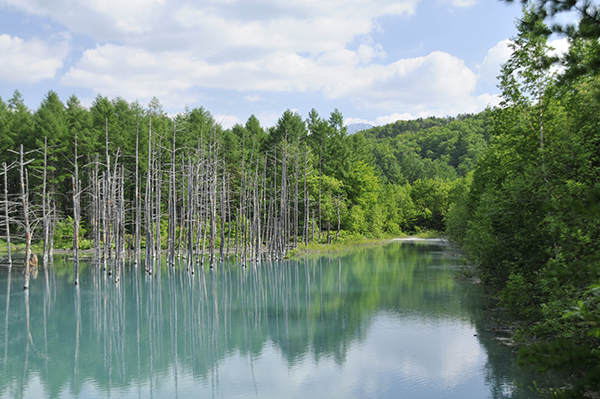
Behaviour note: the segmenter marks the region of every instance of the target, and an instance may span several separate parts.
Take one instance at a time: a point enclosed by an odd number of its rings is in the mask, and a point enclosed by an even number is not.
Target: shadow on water
[[[514,384],[530,385],[530,377],[516,365],[514,355],[489,332],[485,299],[481,287],[454,279],[458,259],[448,256],[438,244],[396,242],[384,246],[359,249],[343,256],[251,263],[246,267],[230,259],[211,269],[199,266],[194,274],[187,271],[183,260],[172,268],[162,261],[151,276],[130,263],[116,269],[112,276],[95,264],[81,262],[80,285],[74,286],[72,262],[56,257],[53,266],[31,282],[29,291],[16,290],[14,281],[21,281],[21,271],[0,269],[0,316],[5,338],[1,340],[0,397],[196,397],[203,393],[215,397],[309,397],[395,397],[405,395],[417,397],[530,398],[532,393]]]

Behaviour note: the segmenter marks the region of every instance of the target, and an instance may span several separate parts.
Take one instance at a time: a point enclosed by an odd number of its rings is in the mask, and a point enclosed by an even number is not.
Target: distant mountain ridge
[[[346,126],[347,128],[347,133],[349,134],[353,134],[360,131],[370,129],[374,127],[373,125],[365,123],[354,123]]]

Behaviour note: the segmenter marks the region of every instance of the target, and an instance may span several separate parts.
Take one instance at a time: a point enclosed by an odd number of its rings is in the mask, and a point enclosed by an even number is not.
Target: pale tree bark
[[[151,200],[152,188],[152,136],[151,113],[149,115],[149,126],[148,149],[148,161],[147,174],[146,189],[145,204],[146,238],[146,271],[151,273],[151,260],[154,255],[153,250],[153,238],[152,231],[153,227],[152,206],[153,201]]]
[[[224,260],[224,256],[225,234],[224,236],[225,228],[225,190],[226,186],[225,181],[225,174],[223,171],[222,181],[221,194],[219,203],[220,203],[221,222],[220,237],[220,249],[219,247],[220,261],[223,262]]]
[[[300,150],[299,141],[298,143],[297,150],[295,156],[295,169],[294,174],[295,182],[294,193],[295,191],[294,198],[294,220],[293,233],[294,231],[293,238],[293,248],[296,248],[298,243],[299,216],[299,204],[298,206],[299,199],[298,178]]]
[[[140,239],[140,226],[141,222],[140,217],[141,206],[140,202],[139,187],[139,119],[136,123],[136,143],[135,166],[135,226],[134,249],[134,265],[138,266],[137,265],[139,261],[140,247],[141,246]]]
[[[28,190],[25,183],[27,179],[26,176],[27,171],[24,168],[25,164],[24,159],[23,146],[21,143],[20,148],[20,174],[21,196],[23,211],[23,221],[25,232],[26,245],[25,256],[25,278],[24,289],[29,289],[30,269],[31,243],[31,232],[29,220]]]
[[[322,154],[323,140],[321,140],[320,150],[319,157],[319,190],[318,213],[319,222],[318,227],[318,239],[319,244],[321,243],[321,239],[322,221],[321,216],[322,218],[322,210],[321,206],[322,198]]]
[[[3,165],[4,175],[4,192],[5,224],[6,232],[8,265],[9,269],[12,267],[11,242],[10,237],[10,216],[9,211],[8,188],[7,179],[8,169],[7,165],[4,161]]]
[[[337,198],[337,215],[338,223],[336,235],[336,240],[339,239],[339,235],[341,227],[341,223],[340,204],[340,195],[338,195]]]
[[[160,264],[161,244],[161,196],[162,174],[160,162],[161,156],[161,140],[159,135],[159,138],[157,148],[156,162],[155,173],[156,177],[155,186],[155,229],[155,256],[158,258]]]
[[[42,212],[43,222],[43,253],[42,257],[43,261],[43,266],[46,267],[48,263],[49,227],[49,216],[47,208],[47,137],[45,137],[44,140],[43,183],[42,184]]]
[[[79,285],[79,236],[80,214],[80,196],[81,192],[80,188],[81,184],[79,180],[78,160],[77,143],[77,135],[75,135],[75,139],[74,148],[75,152],[74,171],[74,175],[72,176],[73,196],[73,245],[74,267],[74,280],[75,285]]]
[[[309,222],[310,210],[309,208],[310,204],[310,200],[308,195],[307,186],[307,180],[308,158],[308,147],[309,146],[305,145],[304,164],[304,185],[303,189],[304,195],[304,237],[306,247],[309,241]]]

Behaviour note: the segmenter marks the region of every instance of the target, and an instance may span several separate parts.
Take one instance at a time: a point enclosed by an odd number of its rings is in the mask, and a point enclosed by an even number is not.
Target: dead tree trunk
[[[3,165],[4,173],[4,192],[5,214],[5,221],[6,235],[7,245],[8,267],[11,268],[12,266],[11,246],[10,235],[10,223],[9,210],[8,191],[7,180],[8,168],[6,163],[4,161]]]
[[[176,186],[175,163],[176,137],[176,130],[175,121],[173,121],[173,136],[171,154],[171,171],[169,177],[168,216],[168,226],[167,249],[167,263],[174,267],[175,263],[175,240],[177,220],[176,215]]]
[[[262,222],[263,230],[262,237],[262,241],[266,246],[267,240],[268,221],[267,208],[267,201],[268,203],[267,194],[267,178],[266,180],[267,172],[267,166],[268,156],[269,155],[265,154],[263,166],[262,194],[261,200],[263,204],[263,211],[262,209],[263,217]]]
[[[53,263],[54,237],[56,222],[56,216],[57,212],[56,207],[56,203],[53,199],[51,202],[53,210],[52,211],[52,218],[50,219],[49,244],[49,264],[52,265]]]
[[[101,255],[101,231],[100,227],[101,223],[101,183],[99,171],[99,155],[96,154],[94,165],[94,169],[92,173],[92,222],[91,222],[94,250],[96,259],[99,260]]]
[[[213,138],[213,144],[215,147],[212,156],[209,151],[210,171],[210,177],[209,181],[210,185],[210,190],[209,194],[210,202],[210,235],[209,244],[210,266],[212,268],[214,264],[216,233],[216,214],[217,174],[217,164],[218,148],[216,145],[216,140]],[[216,134],[214,134],[214,135],[216,139]]]
[[[156,220],[155,225],[156,230],[155,235],[156,233],[155,245],[156,243],[155,253],[158,258],[160,263],[161,249],[161,196],[162,174],[160,162],[161,156],[161,141],[159,136],[157,148],[156,162],[155,171],[156,178],[155,185],[155,216]]]
[[[236,249],[236,258],[238,255],[238,250],[243,241],[242,226],[243,221],[243,217],[245,186],[244,188],[245,182],[245,130],[243,130],[242,139],[242,161],[240,175],[240,197],[238,210],[237,214],[235,243]],[[245,253],[241,253],[242,259],[245,255]]]
[[[147,172],[146,191],[145,202],[146,236],[146,271],[151,273],[151,260],[154,255],[153,252],[153,239],[152,230],[153,226],[152,207],[153,200],[151,200],[152,188],[152,137],[151,114],[149,112],[149,126],[148,149],[148,163]]]
[[[222,184],[221,191],[220,202],[219,200],[220,206],[220,216],[221,220],[220,239],[220,246],[219,250],[220,256],[220,261],[223,262],[224,260],[224,256],[225,234],[224,236],[225,230],[225,190],[226,186],[225,181],[225,173],[223,172]]]
[[[338,195],[337,198],[337,215],[338,223],[336,235],[336,240],[338,240],[341,227],[341,223],[340,206],[340,195]]]
[[[116,273],[115,282],[119,282],[120,276],[121,264],[123,263],[125,254],[125,244],[124,240],[126,213],[125,215],[124,183],[124,165],[121,165],[120,179],[119,182],[116,195],[117,199],[116,214],[116,224],[117,228],[115,229],[116,239]]]
[[[112,184],[110,160],[109,150],[108,129],[108,118],[105,118],[105,145],[106,167],[106,190],[105,194],[106,218],[106,239],[104,243],[105,249],[105,255],[108,250],[108,261],[112,256],[112,231],[111,227],[112,219],[111,211],[112,206],[111,202],[112,190]],[[110,268],[110,262],[109,265]],[[110,269],[109,272],[110,275]]]
[[[307,186],[307,177],[308,155],[308,147],[309,146],[305,145],[304,168],[304,185],[303,189],[304,195],[304,233],[305,245],[308,246],[309,238],[309,227],[310,205],[310,200],[308,195]]]
[[[287,248],[287,206],[287,139],[283,142],[282,161],[281,189],[280,202],[280,221],[279,236],[282,242],[281,241],[280,253],[282,258],[285,257],[286,252]]]
[[[42,184],[42,212],[43,222],[42,220],[43,228],[43,252],[42,259],[43,267],[46,267],[48,263],[48,257],[49,223],[49,216],[47,213],[47,152],[47,137],[45,137],[44,140],[43,183]]]
[[[140,207],[139,182],[139,121],[136,121],[136,136],[135,175],[135,227],[134,250],[134,265],[138,265],[141,244],[140,243],[140,222],[141,224],[140,215]]]
[[[73,195],[73,245],[74,267],[74,282],[77,286],[79,282],[79,235],[80,213],[80,187],[78,165],[77,140],[77,135],[75,135],[75,139],[74,148],[75,152],[74,173],[72,177]]]
[[[231,229],[231,212],[230,201],[229,199],[231,194],[230,191],[231,190],[230,185],[230,177],[228,174],[227,183],[227,199],[226,203],[227,211],[228,222],[227,223],[228,227],[227,248],[227,254],[229,257],[230,253],[230,249]]]
[[[193,238],[194,234],[194,190],[195,188],[192,163],[191,157],[188,157],[188,169],[187,178],[188,182],[187,189],[188,206],[187,213],[187,231],[188,251],[187,268],[193,272],[194,268],[194,242]]]
[[[321,237],[322,221],[321,216],[322,218],[322,154],[323,140],[321,140],[319,160],[319,184],[318,215],[319,219],[318,230],[318,239],[319,245],[321,242]]]
[[[254,237],[255,253],[254,260],[258,261],[260,257],[260,246],[261,231],[260,203],[259,182],[258,180],[259,172],[260,157],[257,157],[255,175],[253,189],[253,211]]]
[[[295,158],[295,168],[294,175],[295,179],[294,196],[294,215],[293,238],[293,248],[296,248],[298,243],[299,214],[298,203],[299,201],[298,182],[299,158],[300,156],[299,152],[300,148],[298,141],[298,145]]]
[[[23,221],[25,232],[26,245],[25,256],[25,278],[24,289],[29,289],[30,269],[31,240],[31,233],[29,219],[28,191],[25,182],[27,180],[26,175],[27,171],[24,168],[25,164],[24,159],[23,146],[21,143],[20,148],[20,173],[21,195],[23,210]]]
[[[103,270],[107,270],[108,254],[108,217],[107,213],[108,201],[108,174],[106,170],[103,174],[103,178],[101,181],[101,185],[102,195],[101,202],[102,236],[102,252]]]

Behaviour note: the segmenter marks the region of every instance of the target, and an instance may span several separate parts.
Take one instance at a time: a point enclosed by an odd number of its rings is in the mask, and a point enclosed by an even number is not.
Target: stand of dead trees
[[[155,117],[161,123],[161,118],[149,112],[147,116],[147,131],[141,132],[139,118],[135,126],[135,150],[127,153],[110,139],[115,136],[107,117],[104,122],[104,155],[79,153],[77,132],[70,155],[64,153],[61,162],[69,163],[72,203],[67,207],[57,211],[55,200],[57,183],[49,183],[48,139],[44,137],[44,148],[26,153],[21,144],[17,160],[8,165],[5,161],[0,172],[3,176],[2,221],[8,252],[7,265],[15,265],[10,244],[16,241],[25,242],[25,289],[29,288],[31,245],[34,234],[43,244],[41,267],[50,267],[57,223],[72,223],[74,283],[79,284],[81,244],[86,241],[95,264],[102,268],[117,281],[124,264],[142,265],[148,274],[154,273],[164,255],[169,266],[182,265],[192,273],[206,263],[211,269],[228,256],[233,256],[243,265],[263,259],[281,259],[300,243],[308,243],[314,235],[309,234],[319,222],[314,222],[314,206],[308,193],[307,176],[313,174],[310,148],[298,138],[292,140],[287,133],[269,149],[262,151],[256,134],[244,133],[241,138],[241,161],[234,159],[219,127],[214,124],[195,135],[195,142],[182,142],[188,135],[185,118],[172,119],[171,137],[158,133],[153,125]],[[10,181],[11,172],[18,172],[19,193],[11,192]],[[35,172],[40,185],[31,191],[28,174],[30,170]],[[147,152],[143,157],[140,141],[145,141]],[[82,237],[82,224],[87,235]]]

